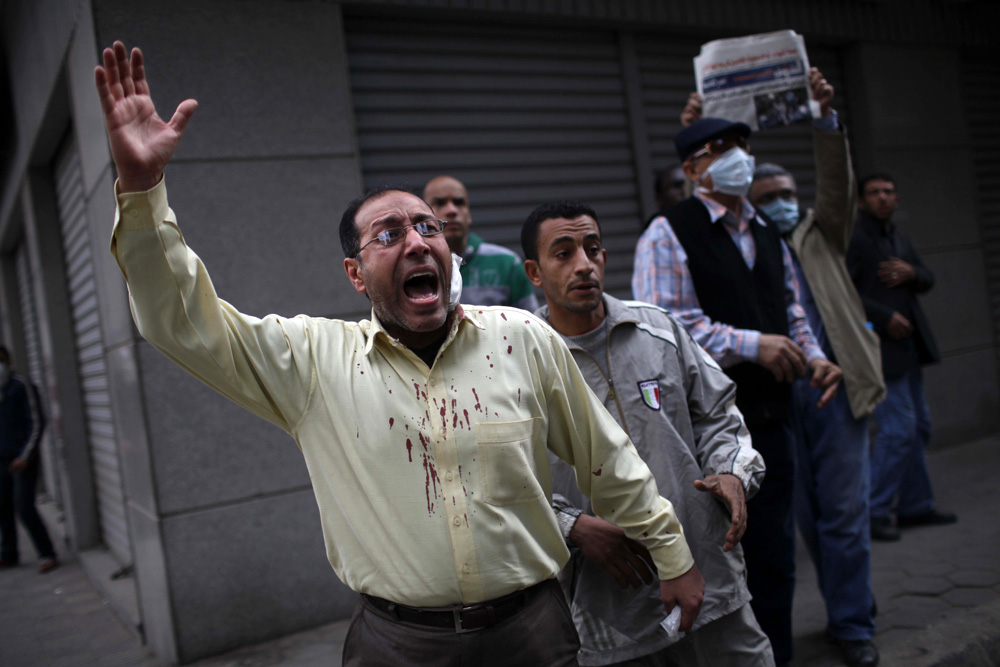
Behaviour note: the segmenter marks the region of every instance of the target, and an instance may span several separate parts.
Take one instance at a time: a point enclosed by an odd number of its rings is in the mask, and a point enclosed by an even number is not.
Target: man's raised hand
[[[102,106],[113,159],[118,172],[120,192],[132,192],[148,190],[158,183],[165,167],[179,144],[182,134],[197,106],[196,100],[188,99],[180,103],[169,122],[164,122],[156,113],[145,76],[142,53],[138,48],[133,48],[130,59],[123,43],[117,40],[112,47],[103,50],[103,65],[95,68],[95,82]]]
[[[831,111],[831,105],[834,94],[833,86],[825,79],[818,68],[812,67],[809,72],[810,82],[813,97],[820,105],[822,118],[828,116]]]

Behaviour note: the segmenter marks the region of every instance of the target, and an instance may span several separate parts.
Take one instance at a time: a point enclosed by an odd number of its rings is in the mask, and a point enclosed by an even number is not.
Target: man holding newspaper
[[[831,362],[816,339],[797,296],[798,288],[792,257],[775,223],[747,200],[754,167],[747,140],[753,128],[794,122],[822,112],[810,92],[825,84],[818,72],[810,74],[802,38],[788,31],[706,44],[694,63],[707,114],[725,116],[700,118],[686,109],[687,127],[674,138],[687,177],[697,185],[694,196],[659,214],[637,244],[633,288],[635,297],[670,309],[737,383],[737,403],[752,434],[754,446],[764,456],[770,474],[749,509],[756,518],[743,540],[754,611],[772,643],[777,664],[788,663],[792,658],[791,615],[795,561],[793,520],[794,441],[789,414],[792,381],[808,375],[820,409],[832,401],[843,373]]]

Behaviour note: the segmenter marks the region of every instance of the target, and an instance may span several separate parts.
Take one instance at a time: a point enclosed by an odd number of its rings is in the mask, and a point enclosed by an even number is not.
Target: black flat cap
[[[707,117],[699,120],[678,132],[674,139],[676,150],[681,161],[685,160],[708,142],[721,136],[735,134],[748,138],[752,132],[751,128],[746,124],[741,122],[734,122],[719,118]]]

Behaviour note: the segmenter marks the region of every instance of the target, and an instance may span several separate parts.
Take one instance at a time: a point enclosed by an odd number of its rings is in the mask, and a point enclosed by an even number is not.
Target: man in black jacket
[[[898,526],[947,524],[956,521],[955,515],[937,512],[924,452],[930,433],[929,412],[924,392],[921,365],[939,361],[940,356],[928,323],[916,296],[933,288],[934,275],[922,262],[909,239],[892,220],[899,201],[894,180],[886,174],[873,174],[859,181],[859,220],[854,232],[846,260],[852,278],[862,298],[866,316],[880,337],[883,372],[887,388],[887,398],[874,411],[880,428],[873,447],[870,509],[872,538],[890,541],[899,540],[899,531],[892,518],[892,501],[897,500]]]

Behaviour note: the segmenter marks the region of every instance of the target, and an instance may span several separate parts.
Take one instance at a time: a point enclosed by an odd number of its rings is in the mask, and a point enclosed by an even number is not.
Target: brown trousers
[[[563,594],[555,580],[551,580],[527,606],[514,616],[490,628],[459,634],[450,629],[442,629],[401,622],[367,604],[363,596],[358,602],[345,640],[342,663],[344,667],[398,667],[411,665],[425,667],[576,667],[579,639]]]

